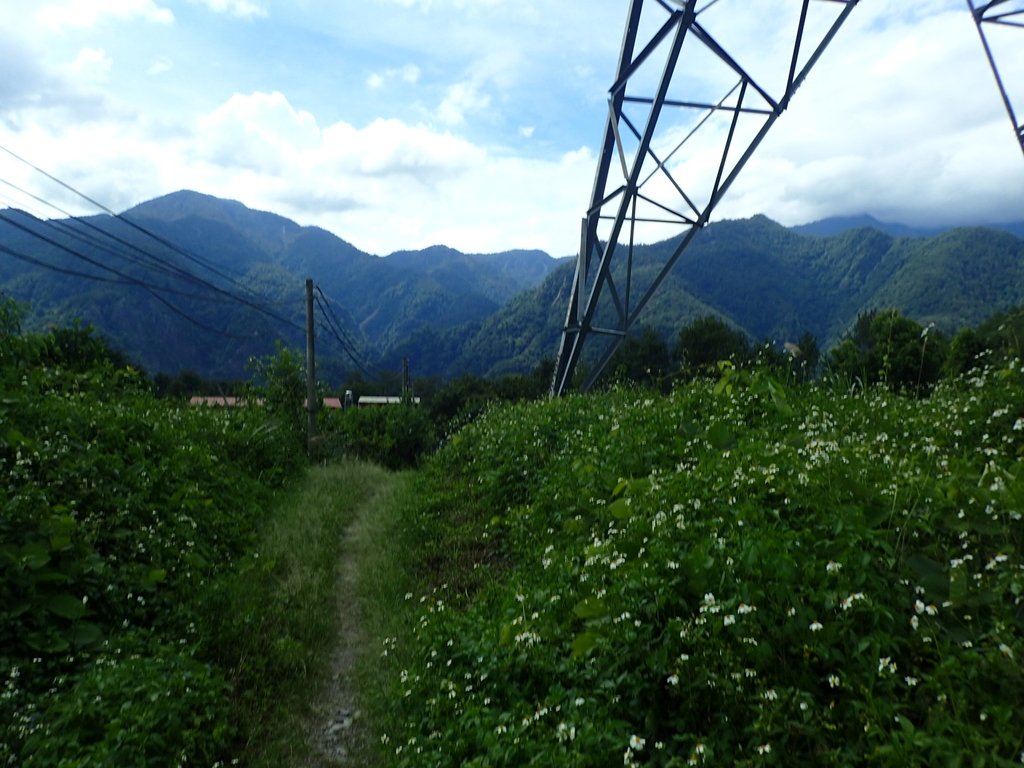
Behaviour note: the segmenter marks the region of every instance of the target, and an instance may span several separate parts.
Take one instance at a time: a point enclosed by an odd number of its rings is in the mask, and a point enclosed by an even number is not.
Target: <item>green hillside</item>
[[[213,378],[242,377],[249,357],[271,353],[277,340],[300,346],[304,331],[303,281],[311,276],[328,299],[336,319],[364,365],[376,365],[416,333],[440,331],[482,321],[513,295],[541,280],[557,262],[538,251],[515,251],[494,255],[467,255],[444,247],[396,254],[393,260],[365,253],[323,229],[302,226],[274,214],[254,211],[234,202],[184,190],[134,207],[119,218],[104,216],[48,223],[18,211],[0,211],[0,272],[0,291],[30,306],[29,329],[80,321],[94,325],[105,337],[150,371],[173,373],[188,369]],[[355,365],[325,330],[324,366],[336,374]]]
[[[871,228],[848,230],[833,236],[801,235],[761,216],[745,220],[719,222],[699,233],[641,315],[640,323],[654,327],[667,341],[698,315],[716,314],[742,330],[754,341],[792,342],[809,330],[824,349],[833,346],[853,325],[859,313],[892,306],[912,318],[949,333],[976,324],[993,313],[1024,302],[1024,241],[1004,231],[981,228],[954,229],[933,237],[895,237]],[[571,284],[572,265],[565,264],[549,276],[542,285],[499,310],[467,344],[458,365],[469,370],[493,373],[528,370],[535,349],[552,356],[557,348]],[[633,278],[636,284],[648,284],[677,246],[676,240],[636,248]]]
[[[349,351],[337,344],[329,327],[320,328],[322,371],[336,383],[357,366],[350,352],[364,369],[396,370],[409,357],[415,375],[448,378],[465,372],[492,375],[529,371],[556,354],[575,264],[535,251],[467,255],[441,245],[379,257],[363,252],[327,231],[195,192],[180,192],[134,207],[120,219],[109,216],[46,223],[18,211],[0,213],[0,291],[30,305],[27,327],[38,328],[80,320],[90,324],[149,371],[175,373],[189,368],[211,378],[242,377],[248,358],[269,353],[278,339],[293,347],[303,344],[303,280],[312,277],[328,299]],[[949,333],[1024,302],[1024,241],[1007,229],[956,228],[931,236],[889,234],[854,218],[828,235],[807,234],[760,217],[715,223],[700,231],[639,318],[667,340],[698,316],[717,315],[756,341],[792,342],[809,331],[825,350],[834,345],[865,311],[888,307]],[[674,239],[637,247],[630,280],[639,288],[651,283],[680,242]],[[18,259],[12,253],[40,261],[50,270]]]

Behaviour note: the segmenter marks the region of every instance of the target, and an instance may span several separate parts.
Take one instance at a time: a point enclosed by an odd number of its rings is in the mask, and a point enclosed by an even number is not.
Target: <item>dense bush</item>
[[[31,734],[25,746],[24,767],[94,765],[98,766],[200,764],[215,765],[230,737],[230,701],[226,684],[220,672],[194,659],[188,651],[167,646],[151,646],[141,651],[97,656],[66,690],[60,687],[44,695],[39,706],[38,721],[26,717]]]
[[[930,326],[924,327],[893,309],[865,313],[859,316],[855,327],[829,355],[828,368],[831,374],[849,382],[858,382],[862,385],[881,383],[896,391],[920,393],[928,392],[941,377],[949,344],[943,335]]]
[[[436,447],[437,440],[433,423],[424,408],[411,404],[381,407],[355,408],[335,413],[325,413],[322,426],[325,439],[334,451],[393,469],[413,468]]]
[[[1018,765],[1024,749],[1018,715],[1024,705],[1024,561],[1021,556],[1024,500],[1024,367],[1015,363],[938,386],[929,399],[905,397],[877,387],[840,395],[819,387],[786,389],[769,377],[726,368],[722,382],[689,384],[665,398],[626,390],[493,411],[458,435],[429,464],[407,523],[421,542],[422,594],[408,594],[408,618],[382,641],[393,716],[380,735],[385,764],[398,766],[627,765]]]
[[[0,361],[0,737],[0,765],[110,765],[143,760],[156,764],[202,761],[228,747],[224,673],[202,664],[203,638],[196,635],[196,598],[214,581],[230,572],[252,541],[270,485],[282,482],[298,465],[292,448],[258,409],[196,409],[155,400],[141,374],[121,366],[85,328],[38,336],[21,337],[9,326]],[[121,761],[137,747],[136,758]]]

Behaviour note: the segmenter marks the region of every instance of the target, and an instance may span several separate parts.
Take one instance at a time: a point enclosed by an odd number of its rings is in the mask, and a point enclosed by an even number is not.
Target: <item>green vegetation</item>
[[[269,517],[261,524],[259,540],[234,573],[218,581],[202,598],[199,614],[207,619],[199,630],[208,654],[219,667],[229,670],[233,691],[233,721],[240,724],[239,742],[245,746],[243,765],[257,767],[307,764],[313,759],[303,735],[307,711],[327,676],[326,661],[343,622],[355,622],[355,616],[340,615],[336,609],[337,565],[341,557],[352,557],[353,545],[343,552],[346,529],[376,515],[379,497],[391,488],[392,477],[378,467],[353,461],[343,461],[330,466],[310,468],[301,482],[276,499]]]
[[[302,282],[311,276],[322,289],[367,370],[385,368],[397,374],[403,358],[409,358],[415,378],[526,374],[557,349],[575,265],[535,251],[466,255],[441,246],[379,258],[362,252],[327,232],[206,195],[180,191],[137,207],[128,214],[133,222],[156,231],[233,277],[230,283],[205,273],[219,288],[235,295],[250,289],[292,326],[236,302],[208,301],[199,296],[171,295],[178,315],[141,288],[84,281],[12,259],[0,259],[0,289],[32,304],[25,327],[36,330],[80,320],[96,327],[105,339],[159,377],[160,392],[218,394],[245,375],[248,359],[273,353],[275,340],[301,347]],[[787,229],[761,215],[749,219],[717,222],[703,229],[644,310],[640,319],[671,345],[684,324],[712,314],[749,339],[794,342],[807,329],[825,349],[835,345],[865,312],[890,307],[949,336],[1024,301],[1024,240],[1010,232],[966,227],[929,237],[894,236],[870,225],[821,237]],[[112,257],[88,237],[84,242],[68,235],[84,225],[71,221],[63,233],[25,213],[7,213],[23,230],[0,220],[0,243],[61,269],[90,272],[93,267],[28,233],[37,231],[104,264]],[[642,293],[678,246],[678,238],[636,247],[628,281],[624,269],[615,273],[616,284]],[[318,369],[333,385],[355,371],[352,361],[324,328]],[[111,265],[135,278],[192,294],[199,288],[193,281],[183,285],[130,262]],[[146,250],[153,243],[123,222],[102,215],[90,223]],[[207,332],[221,328],[230,338]],[[598,325],[611,319],[598,312]]]
[[[945,337],[932,326],[925,328],[892,309],[880,312],[871,312],[860,316],[853,331],[829,354],[829,372],[864,385],[882,383],[897,391],[924,393],[940,379],[947,356],[948,344]]]
[[[681,371],[653,330],[642,334],[615,366],[669,392],[626,385],[549,402],[542,397],[551,367],[494,381],[462,379],[431,392],[424,405],[322,414],[323,437],[311,449],[326,466],[306,467],[301,356],[286,349],[256,363],[249,398],[263,407],[201,410],[152,396],[152,385],[84,327],[23,336],[20,307],[5,299],[0,310],[0,766],[311,764],[315,759],[300,733],[338,630],[358,618],[369,641],[360,649],[357,682],[373,739],[352,745],[360,765],[786,765],[1019,765],[1024,745],[1016,715],[1024,704],[1024,518],[1024,367],[1019,360],[1022,312],[1009,311],[946,343],[940,334],[890,310],[864,314],[816,383],[804,381],[817,344],[807,335],[789,355],[739,336],[732,359]],[[357,570],[354,612],[338,614],[338,559]],[[701,319],[678,333],[696,351],[722,328]],[[419,467],[415,473],[391,474],[384,467]]]
[[[18,210],[5,213],[17,226],[0,220],[0,244],[55,267],[107,278],[110,274],[68,254],[61,245],[130,276],[175,292],[168,295],[125,285],[83,280],[6,257],[0,260],[0,290],[32,304],[25,326],[35,331],[81,319],[150,372],[173,375],[190,370],[207,379],[238,379],[245,376],[248,359],[273,354],[276,339],[299,347],[302,343],[303,281],[310,276],[331,300],[331,310],[363,356],[373,365],[397,362],[411,354],[417,375],[447,372],[460,344],[443,356],[433,339],[454,330],[477,325],[517,293],[538,284],[556,265],[555,259],[538,251],[512,251],[504,254],[470,255],[439,247],[378,258],[317,227],[304,227],[274,214],[250,210],[239,203],[182,190],[138,206],[126,213],[132,224],[149,229],[216,268],[212,273],[166,249],[156,249],[155,255],[199,277],[183,281],[132,261],[131,246],[154,254],[154,241],[125,222],[103,214],[87,222],[118,239],[115,251],[128,254],[123,259],[105,249],[103,239],[79,221],[64,221],[61,229]],[[352,363],[328,331],[323,333],[320,370],[337,381]],[[228,294],[253,296],[291,327],[240,302],[224,302],[225,294],[202,288],[198,281],[206,279]],[[395,355],[416,334],[427,334],[422,343]],[[181,391],[170,376],[159,383],[171,392]],[[173,313],[160,299],[170,300],[178,311]]]
[[[406,513],[416,584],[401,611],[388,606],[376,661],[383,687],[378,701],[380,756],[383,765],[866,765],[1018,765],[1024,744],[1017,716],[1024,703],[1024,560],[1021,556],[1024,495],[1024,366],[1014,361],[938,385],[927,399],[908,397],[873,385],[846,395],[819,385],[786,387],[769,376],[729,368],[720,382],[697,380],[665,396],[629,390],[495,409],[456,435],[421,472],[415,501]]]
[[[272,490],[296,475],[305,458],[281,434],[280,424],[260,409],[193,409],[154,399],[144,378],[118,361],[87,329],[68,329],[41,336],[19,336],[16,307],[5,302],[0,313],[0,577],[0,766],[40,766],[215,763],[236,757],[249,735],[250,724],[266,714],[282,684],[307,660],[310,641],[295,604],[274,598],[282,583],[293,578],[288,566],[272,557],[255,560],[264,527]],[[333,562],[337,542],[328,538],[326,558]]]
[[[354,456],[390,469],[415,468],[424,456],[433,451],[437,443],[434,425],[425,409],[411,404],[402,404],[395,406],[351,409],[344,412],[325,412],[321,425],[325,450],[331,455]]]

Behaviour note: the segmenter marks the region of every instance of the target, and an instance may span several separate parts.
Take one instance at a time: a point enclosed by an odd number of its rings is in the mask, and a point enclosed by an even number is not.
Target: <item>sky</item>
[[[624,0],[38,0],[30,3],[3,1],[0,13],[0,146],[117,212],[179,189],[193,189],[325,228],[370,254],[440,245],[481,253],[536,247],[556,256],[574,255],[579,246],[579,223],[589,202],[628,3]],[[713,216],[713,220],[764,214],[788,226],[832,216],[868,213],[881,220],[916,225],[960,225],[1024,220],[1024,161],[964,0],[862,0]],[[736,58],[758,62],[773,59],[777,10],[797,0],[719,0],[708,16]],[[0,206],[18,207],[46,217],[58,215],[16,189],[23,189],[77,215],[97,210],[6,152],[0,152]],[[1024,29],[993,42],[1013,98],[1024,107]],[[715,85],[693,63],[685,81],[704,99]],[[820,1],[811,4],[833,9],[842,4]]]

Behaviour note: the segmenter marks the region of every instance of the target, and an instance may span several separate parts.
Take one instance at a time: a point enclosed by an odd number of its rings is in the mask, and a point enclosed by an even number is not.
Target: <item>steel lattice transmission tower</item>
[[[1024,30],[1024,0],[966,0],[977,26],[985,52],[993,72],[1006,109],[1010,117],[1017,139],[1024,153],[1024,123],[1021,118],[1024,114],[1024,102],[1015,104],[1001,75],[996,56],[993,51],[992,36],[1001,35],[1008,45],[1010,35],[1015,34],[1020,41],[1017,45],[1024,43],[1024,35],[1019,34],[1018,30]]]
[[[585,390],[595,381],[644,308],[778,118],[859,0],[811,0],[722,2],[718,0],[631,0],[615,80],[609,92],[608,117],[590,205],[583,221],[581,243],[552,386],[553,395],[563,394],[572,384],[586,343],[590,342],[582,385]],[[672,246],[652,270],[649,260],[634,262],[642,243],[663,240],[667,228]],[[754,34],[764,43],[758,51],[734,50]]]

